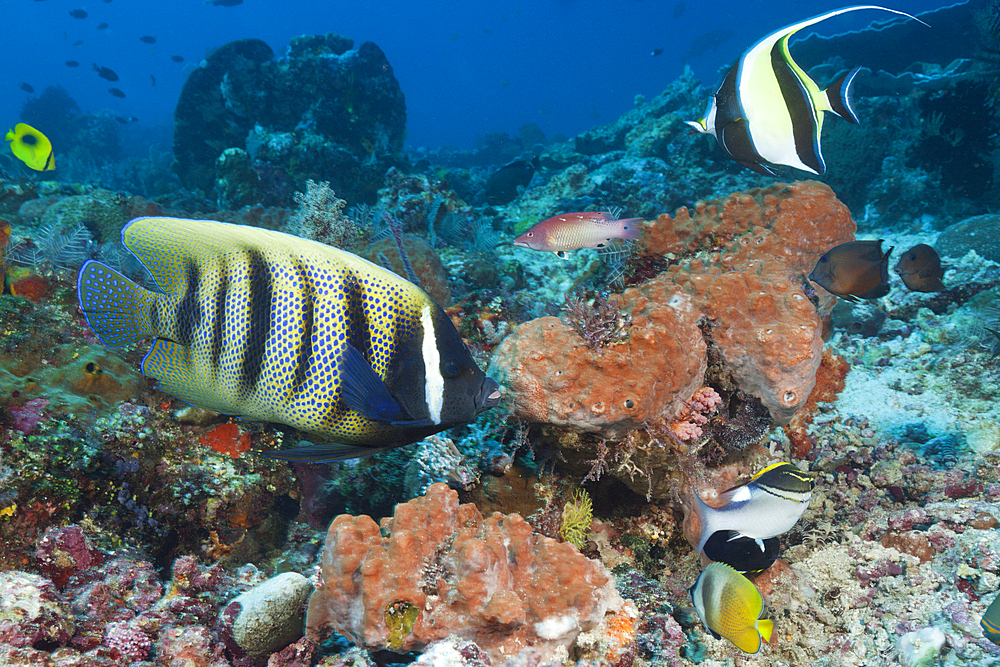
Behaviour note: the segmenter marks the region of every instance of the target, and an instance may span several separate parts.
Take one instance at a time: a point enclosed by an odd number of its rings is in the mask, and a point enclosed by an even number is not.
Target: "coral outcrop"
[[[827,186],[814,182],[803,182],[732,194],[724,199],[696,204],[694,212],[684,208],[646,223],[643,245],[645,255],[682,258],[650,281],[627,290],[619,297],[622,309],[632,316],[627,342],[601,349],[588,349],[570,327],[554,317],[542,318],[521,325],[495,352],[491,372],[505,387],[516,419],[545,422],[614,439],[640,424],[673,417],[702,385],[707,364],[706,343],[698,322],[707,322],[705,337],[718,349],[741,389],[759,398],[777,422],[786,423],[809,396],[822,355],[822,325],[817,310],[803,292],[803,282],[820,255],[831,247],[853,239],[856,227],[848,211]],[[830,308],[833,298],[824,293],[819,308]]]
[[[607,612],[622,603],[604,566],[583,556],[571,545],[536,535],[520,515],[495,513],[485,520],[473,504],[459,505],[457,493],[440,483],[431,486],[426,495],[396,507],[393,519],[383,519],[381,527],[368,516],[339,515],[330,526],[322,562],[321,583],[310,599],[306,636],[315,642],[337,631],[361,646],[403,652],[420,649],[451,634],[476,642],[497,663],[532,646],[554,658],[573,645],[578,633],[599,627]]]
[[[238,40],[218,48],[186,81],[175,109],[174,168],[184,186],[219,195],[220,203],[228,206],[288,204],[295,189],[302,189],[307,179],[330,180],[337,193],[351,202],[372,201],[386,170],[398,161],[405,129],[405,104],[402,92],[384,53],[370,41],[355,48],[352,40],[331,33],[292,38],[285,58],[276,61],[271,47],[257,39]]]

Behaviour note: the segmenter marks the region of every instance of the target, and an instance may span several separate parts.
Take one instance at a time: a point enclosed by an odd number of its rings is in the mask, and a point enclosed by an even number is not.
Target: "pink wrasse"
[[[564,259],[566,252],[583,248],[601,248],[617,240],[634,240],[639,238],[642,230],[642,218],[618,219],[610,212],[576,212],[562,214],[543,220],[512,241],[514,245],[541,251],[552,252]]]

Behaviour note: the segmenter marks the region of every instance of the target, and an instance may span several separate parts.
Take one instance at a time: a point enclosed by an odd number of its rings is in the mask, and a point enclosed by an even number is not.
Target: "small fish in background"
[[[613,212],[575,212],[557,215],[537,223],[524,233],[513,240],[513,245],[539,251],[552,252],[562,259],[567,259],[566,252],[586,248],[605,248],[608,244],[621,240],[637,240],[641,234],[643,218],[618,219]]]
[[[890,255],[894,247],[890,247],[883,255],[881,248],[882,239],[875,241],[855,241],[843,243],[827,251],[819,260],[809,276],[809,280],[818,284],[831,293],[852,302],[862,299],[878,299],[889,292],[888,273],[888,266]]]
[[[155,340],[141,363],[142,374],[157,379],[162,390],[192,404],[251,420],[281,423],[331,442],[293,449],[267,452],[268,456],[287,460],[328,461],[357,457],[416,442],[431,434],[469,422],[501,401],[500,385],[477,366],[449,316],[420,287],[355,255],[306,239],[264,229],[215,222],[140,216],[122,229],[122,243],[149,271],[160,291],[150,292],[101,262],[89,261],[80,270],[77,286],[79,305],[94,333],[106,344],[117,348],[148,337]]]
[[[170,58],[173,62],[177,63],[181,63],[185,60],[183,56],[178,55],[174,55]]]
[[[120,98],[124,98],[126,97],[125,93],[121,90],[113,87],[108,89],[108,92],[113,96]]]
[[[517,159],[503,166],[488,179],[485,188],[485,198],[487,203],[491,205],[504,205],[508,204],[519,196],[520,190],[528,186],[539,164],[539,158],[535,157],[529,160],[525,159]]]
[[[99,30],[104,30],[108,28],[109,26],[108,22],[103,22],[99,24],[98,23],[97,28]]]
[[[771,537],[763,540],[761,545],[758,540],[742,537],[731,539],[728,531],[719,531],[712,534],[706,543],[703,552],[706,557],[712,561],[725,563],[741,573],[757,574],[766,570],[775,562],[779,554],[780,542],[778,537]]]
[[[157,41],[155,36],[148,35],[144,35],[139,38],[141,42],[149,44],[153,44]]]
[[[781,535],[793,527],[809,504],[814,486],[814,475],[800,471],[790,463],[783,462],[770,465],[755,475],[750,480],[719,495],[722,506],[716,508],[708,505],[695,493],[695,511],[700,520],[701,534],[696,552],[701,553],[712,535],[719,531],[730,531],[730,538],[746,537],[756,540],[760,549],[764,550],[763,540]]]
[[[230,7],[235,6],[242,4],[243,0],[205,0],[204,4],[209,4],[209,5]]]
[[[693,58],[702,56],[709,51],[715,51],[723,44],[730,40],[736,34],[728,28],[717,28],[702,34],[692,39],[687,52],[681,56],[682,62],[687,62]]]
[[[119,77],[114,71],[109,68],[99,66],[95,63],[92,64],[93,70],[97,72],[100,77],[112,82],[118,81]]]
[[[64,65],[70,68],[75,68],[79,66],[81,64],[77,61],[73,60],[67,60]]]
[[[770,642],[773,632],[773,620],[761,618],[764,610],[763,599],[757,587],[744,576],[728,565],[717,562],[711,564],[703,570],[694,584],[689,589],[689,595],[702,623],[716,639],[725,638],[745,652],[753,654],[759,652],[763,641]]]
[[[980,623],[985,637],[994,644],[1000,645],[1000,595],[998,595],[985,611]]]
[[[18,123],[14,128],[6,133],[5,140],[11,142],[11,149],[14,155],[32,169],[38,171],[55,170],[53,149],[49,140],[45,135],[33,127],[24,123]]]
[[[155,76],[151,74],[150,76],[151,80],[151,84],[152,86],[156,86],[156,80]]]
[[[657,47],[659,48],[654,48],[651,52],[651,56],[654,57],[661,55],[665,49]]]
[[[69,12],[70,16],[77,19],[83,19],[87,18],[88,14],[85,10],[79,9],[74,9]]]
[[[936,292],[945,289],[942,279],[944,275],[944,270],[941,265],[940,257],[934,248],[926,244],[918,244],[903,253],[894,268],[908,289],[918,292]]]
[[[133,122],[137,122],[138,119],[136,117],[132,116],[129,117],[115,116],[116,121],[122,124],[128,124]]]
[[[722,149],[739,164],[764,175],[777,175],[771,165],[783,165],[822,175],[826,169],[820,143],[824,112],[833,113],[856,125],[859,121],[850,103],[850,86],[858,70],[854,69],[823,90],[815,83],[791,57],[787,40],[799,30],[839,15],[863,9],[876,9],[918,20],[906,13],[877,6],[856,6],[834,10],[782,28],[764,37],[743,54],[729,70],[710,101],[704,118],[686,122],[699,132],[713,135]]]
[[[34,93],[35,91],[33,87],[29,84],[25,82],[21,82],[19,86],[21,90],[22,90],[28,93]]]
[[[75,47],[81,45],[85,42],[82,39],[81,40],[77,40],[71,44]]]

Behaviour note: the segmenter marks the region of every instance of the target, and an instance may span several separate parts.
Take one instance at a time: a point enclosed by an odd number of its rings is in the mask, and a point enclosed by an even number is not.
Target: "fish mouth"
[[[486,377],[479,391],[476,395],[474,401],[478,412],[484,411],[492,408],[499,404],[502,397],[498,382],[490,377]]]

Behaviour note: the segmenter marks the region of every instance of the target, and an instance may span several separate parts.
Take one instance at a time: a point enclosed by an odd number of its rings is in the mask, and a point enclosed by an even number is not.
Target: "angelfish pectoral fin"
[[[342,378],[340,398],[348,408],[374,421],[391,423],[395,425],[404,424],[412,420],[392,395],[381,379],[361,353],[353,345],[347,344],[340,358],[339,367]]]

